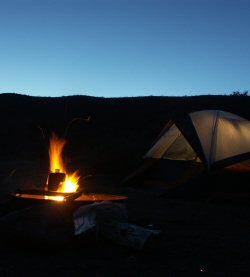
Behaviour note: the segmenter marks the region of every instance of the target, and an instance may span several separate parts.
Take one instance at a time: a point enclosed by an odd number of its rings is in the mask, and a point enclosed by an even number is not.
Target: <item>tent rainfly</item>
[[[144,158],[178,160],[196,160],[201,162],[209,169],[227,166],[250,158],[250,121],[231,113],[217,110],[204,110],[190,113],[176,120],[172,120],[163,131],[159,138],[150,150],[146,154]]]

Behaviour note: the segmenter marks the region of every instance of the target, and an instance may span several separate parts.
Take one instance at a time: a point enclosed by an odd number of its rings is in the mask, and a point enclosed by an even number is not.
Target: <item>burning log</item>
[[[61,170],[57,169],[56,168],[56,172],[53,172],[49,174],[48,181],[48,190],[51,191],[57,191],[62,184],[64,181],[65,183],[66,175],[66,174],[59,171]]]
[[[64,197],[65,201],[69,201],[67,202],[72,201],[73,201],[80,197],[83,193],[83,190],[81,190],[76,192],[75,192],[68,195],[69,196]]]

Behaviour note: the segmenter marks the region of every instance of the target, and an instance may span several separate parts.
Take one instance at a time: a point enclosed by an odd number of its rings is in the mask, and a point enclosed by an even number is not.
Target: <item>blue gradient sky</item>
[[[250,89],[250,0],[244,0],[56,0],[0,0],[0,92],[15,92],[32,95],[53,96],[80,94],[109,97],[151,95],[172,95],[223,94],[238,90],[242,91]]]

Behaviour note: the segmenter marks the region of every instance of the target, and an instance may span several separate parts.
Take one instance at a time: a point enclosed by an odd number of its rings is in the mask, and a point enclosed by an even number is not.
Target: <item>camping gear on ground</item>
[[[59,203],[55,201],[50,201],[40,205],[36,205],[12,212],[4,216],[0,220],[0,224],[3,235],[5,233],[11,240],[18,238],[25,241],[28,238],[30,242],[34,241],[41,242],[51,242],[64,243],[76,237],[83,238],[93,233],[97,244],[100,238],[104,238],[120,245],[140,250],[144,247],[149,238],[158,235],[160,231],[145,228],[128,223],[127,211],[125,206],[119,203],[114,203],[110,201],[95,202],[87,205],[74,206],[69,202]]]
[[[105,201],[98,203],[94,203],[90,205],[84,206],[79,207],[74,213],[74,217],[75,235],[81,235],[95,228],[97,240],[99,237],[103,237],[121,245],[140,250],[144,247],[149,238],[160,234],[160,230],[153,230],[132,224],[129,223],[126,209],[124,205],[117,203],[113,203],[109,201]]]

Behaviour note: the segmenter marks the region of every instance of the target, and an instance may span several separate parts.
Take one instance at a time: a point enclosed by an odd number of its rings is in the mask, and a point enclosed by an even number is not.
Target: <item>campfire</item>
[[[15,230],[22,231],[23,229],[26,237],[28,232],[30,237],[46,239],[62,242],[60,241],[65,241],[74,236],[83,236],[88,233],[92,233],[96,236],[102,236],[121,245],[132,247],[136,249],[142,249],[147,239],[151,236],[158,235],[160,231],[156,230],[150,230],[127,222],[127,211],[124,205],[112,203],[113,202],[120,202],[126,200],[127,196],[104,194],[84,193],[80,188],[79,181],[80,177],[77,171],[72,173],[68,172],[63,160],[63,150],[67,140],[57,137],[54,133],[51,138],[49,147],[50,165],[50,171],[48,175],[47,181],[42,190],[25,190],[14,193],[15,199],[23,199],[20,201],[26,201],[30,200],[40,203],[54,203],[51,205],[36,205],[29,207],[28,212],[26,208],[20,210],[20,216],[14,214],[14,219],[10,221],[13,222]],[[35,218],[40,220],[32,220]]]
[[[66,144],[66,140],[64,138],[60,138],[53,133],[53,134],[50,140],[49,152],[50,162],[50,171],[48,175],[46,184],[45,184],[43,189],[37,190],[32,189],[24,190],[20,190],[12,195],[17,198],[36,200],[43,200],[62,202],[68,201],[87,202],[91,202],[107,200],[112,201],[121,201],[126,199],[126,197],[117,195],[103,194],[99,194],[83,193],[83,189],[80,189],[79,181],[80,177],[77,170],[72,173],[68,172],[65,164],[63,160],[63,150]]]
[[[54,191],[66,193],[76,192],[79,187],[79,184],[78,184],[80,176],[78,176],[77,171],[76,171],[71,174],[67,173],[66,168],[63,162],[62,153],[64,147],[66,143],[65,139],[58,138],[55,134],[53,134],[50,143],[49,156],[50,154],[50,173],[48,177],[47,186],[47,190],[52,191]]]

